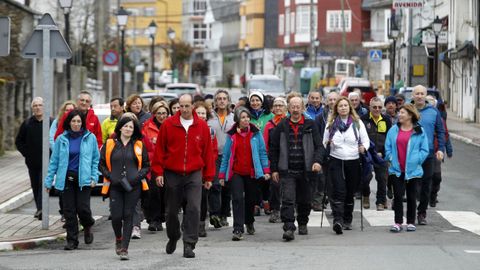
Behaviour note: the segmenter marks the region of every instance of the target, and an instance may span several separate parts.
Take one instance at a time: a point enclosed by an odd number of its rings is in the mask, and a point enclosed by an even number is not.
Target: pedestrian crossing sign
[[[380,50],[370,50],[369,52],[369,56],[370,62],[381,62],[382,58],[382,51]]]

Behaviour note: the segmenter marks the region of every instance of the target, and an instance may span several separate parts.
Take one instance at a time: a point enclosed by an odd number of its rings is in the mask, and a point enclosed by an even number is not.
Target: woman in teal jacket
[[[98,176],[99,152],[96,137],[86,129],[85,116],[78,110],[71,110],[63,123],[64,133],[58,137],[54,145],[47,176],[45,180],[45,187],[48,193],[52,187],[54,177],[56,174],[55,185],[56,189],[62,191],[63,208],[67,233],[67,243],[64,250],[72,250],[78,247],[78,223],[77,214],[81,224],[84,228],[84,239],[86,244],[91,244],[93,241],[93,234],[91,229],[95,221],[92,216],[90,205],[90,196],[91,190],[96,184],[98,180]]]
[[[415,231],[416,201],[416,181],[420,181],[423,175],[422,164],[429,154],[429,148],[427,136],[424,130],[418,123],[420,115],[416,108],[411,104],[406,104],[401,107],[399,111],[398,123],[388,131],[385,146],[385,159],[390,162],[389,173],[392,176],[394,193],[394,199],[395,223],[389,231],[398,232],[402,231],[403,215],[403,195],[406,190],[407,198],[407,231]]]
[[[224,148],[218,177],[221,185],[224,186],[226,179],[231,190],[232,198],[233,218],[234,220],[232,241],[238,241],[243,239],[244,227],[244,223],[246,225],[248,234],[253,235],[255,231],[253,223],[255,221],[253,213],[255,203],[258,201],[258,187],[259,179],[269,180],[270,176],[269,164],[265,145],[262,134],[256,126],[250,123],[251,116],[249,110],[243,107],[239,107],[235,112],[234,119],[235,123],[227,134],[228,134]]]

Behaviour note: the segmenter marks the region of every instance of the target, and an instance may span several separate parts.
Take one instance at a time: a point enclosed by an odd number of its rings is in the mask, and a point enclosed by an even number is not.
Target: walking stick
[[[323,170],[324,178],[325,176],[324,191],[321,206],[322,207],[321,222],[321,229],[323,226],[323,221],[324,215],[326,208],[327,199],[327,195],[328,181],[329,181],[326,172],[328,170]]]

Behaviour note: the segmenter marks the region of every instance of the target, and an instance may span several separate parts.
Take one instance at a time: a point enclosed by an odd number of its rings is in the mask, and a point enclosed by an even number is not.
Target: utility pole
[[[316,27],[315,27],[314,8],[316,8],[316,5],[314,4],[314,0],[310,0],[310,63],[310,67],[313,67],[315,60],[316,62],[315,46],[314,47],[315,33]]]
[[[95,1],[96,9],[95,8],[96,16],[96,28],[97,39],[96,43],[97,47],[97,71],[96,69],[97,76],[97,80],[103,82],[103,62],[102,58],[104,49],[105,34],[105,21],[108,17],[108,13],[106,13],[106,7],[107,1]],[[106,96],[106,101],[109,101],[110,96]],[[101,85],[105,85],[104,83]]]
[[[342,48],[343,58],[345,58],[347,57],[346,52],[346,34],[345,17],[344,4],[344,0],[341,0],[341,10],[342,34]]]
[[[407,46],[407,50],[408,48],[407,55],[407,86],[412,86],[412,38],[413,24],[413,20],[412,9],[408,9],[408,25]]]

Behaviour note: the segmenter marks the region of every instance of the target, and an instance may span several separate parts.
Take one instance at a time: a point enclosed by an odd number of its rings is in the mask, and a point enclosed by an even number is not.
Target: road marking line
[[[464,252],[472,254],[480,254],[480,250],[464,250]]]
[[[320,227],[321,222],[322,218],[322,212],[311,211],[309,217],[308,227]],[[330,227],[330,224],[327,218],[325,213],[323,216],[323,227]],[[295,222],[296,226],[298,226],[298,222],[296,220]]]
[[[460,230],[444,230],[445,233],[460,233]]]
[[[368,222],[372,227],[379,226],[390,226],[394,224],[394,211],[385,211],[367,210],[363,210],[363,216]],[[403,223],[406,223],[405,217]]]
[[[471,232],[475,234],[480,235],[480,215],[474,212],[470,211],[436,211],[451,224],[456,227],[458,227]]]

